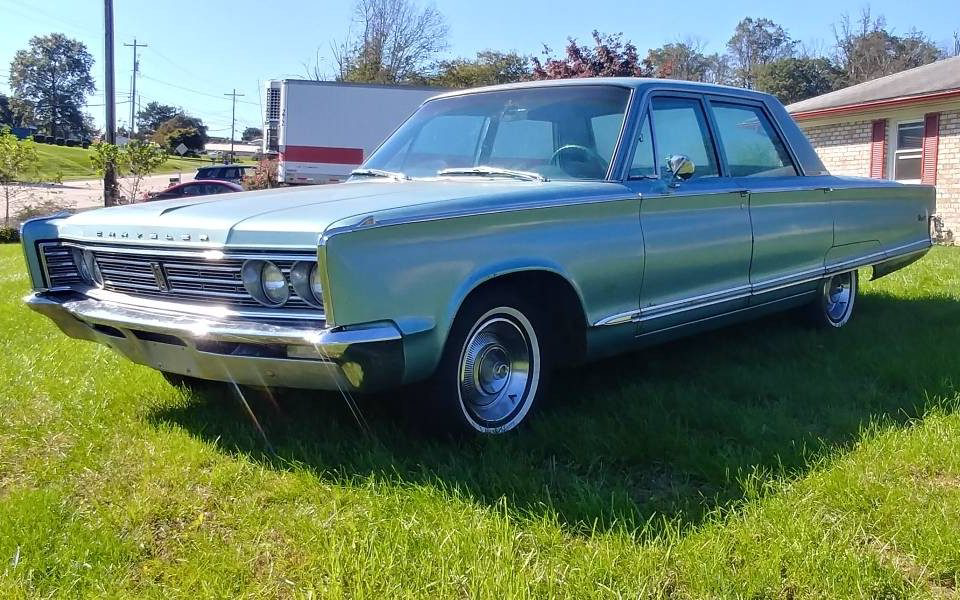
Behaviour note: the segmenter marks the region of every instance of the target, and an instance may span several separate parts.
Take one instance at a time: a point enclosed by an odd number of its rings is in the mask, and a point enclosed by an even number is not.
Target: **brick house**
[[[831,174],[894,179],[902,182],[935,184],[937,188],[938,237],[943,241],[960,241],[960,103],[960,57],[954,57],[849,87],[789,105],[787,109],[805,132]]]

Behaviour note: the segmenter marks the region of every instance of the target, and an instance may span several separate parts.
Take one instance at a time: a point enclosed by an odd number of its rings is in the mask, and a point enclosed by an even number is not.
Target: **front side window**
[[[410,177],[436,177],[441,170],[483,167],[535,173],[549,179],[605,179],[621,131],[630,94],[630,89],[609,85],[577,85],[507,90],[454,96],[428,101],[364,163],[364,168],[401,172]]]
[[[653,142],[650,124],[649,114],[645,114],[642,120],[637,136],[635,150],[629,173],[629,178],[633,179],[656,178]]]
[[[920,182],[922,171],[922,149],[924,130],[924,123],[920,121],[901,123],[897,124],[896,136],[893,147],[893,175],[895,180],[906,182]]]
[[[794,176],[798,174],[783,143],[760,107],[713,102],[712,107],[717,126],[717,134],[725,154],[731,177],[761,177]]]
[[[665,169],[666,158],[672,155],[684,155],[692,161],[695,167],[695,171],[691,179],[719,176],[718,163],[704,112],[700,101],[692,98],[655,97],[652,101],[652,109],[653,133],[656,138],[656,148],[661,157],[661,169]]]

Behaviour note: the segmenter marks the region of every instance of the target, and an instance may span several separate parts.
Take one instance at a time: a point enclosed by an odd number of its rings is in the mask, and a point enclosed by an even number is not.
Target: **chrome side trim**
[[[639,197],[635,192],[624,190],[620,182],[596,180],[596,183],[616,186],[616,192],[609,195],[601,195],[583,198],[583,197],[554,198],[550,200],[484,209],[469,209],[453,210],[445,212],[417,217],[402,217],[378,220],[376,224],[363,227],[364,232],[373,229],[401,225],[423,223],[462,218],[535,210],[628,201],[639,201]],[[358,224],[332,227],[324,231],[321,237],[323,244],[328,239],[336,235],[353,231],[358,229]]]
[[[752,291],[754,294],[771,292],[795,285],[800,285],[804,283],[822,278],[825,272],[823,266],[815,269],[811,269],[804,271],[784,276],[776,277],[753,284]]]
[[[597,321],[593,324],[594,327],[611,326],[619,325],[631,322],[638,322],[641,310],[627,311],[629,312],[618,313],[604,318]]]
[[[810,291],[797,294],[751,306],[742,308],[722,314],[710,316],[684,323],[681,323],[652,331],[640,333],[637,337],[643,337],[653,335],[659,335],[672,330],[678,329],[724,317],[764,307],[773,304],[798,298],[809,295],[813,295],[816,291]]]
[[[675,301],[655,306],[618,313],[603,318],[593,323],[593,327],[613,326],[634,322],[638,323],[718,304],[764,294],[820,280],[834,273],[870,265],[897,257],[911,254],[932,247],[932,242],[928,240],[919,240],[883,251],[825,266],[771,279],[747,286],[741,286]],[[765,305],[761,304],[740,310],[746,310]],[[750,291],[743,293],[736,293],[746,289]]]

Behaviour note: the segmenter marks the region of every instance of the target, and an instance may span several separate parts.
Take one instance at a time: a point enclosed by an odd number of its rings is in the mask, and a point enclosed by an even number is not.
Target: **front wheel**
[[[542,332],[546,331],[540,311],[521,298],[505,291],[501,293],[482,293],[468,301],[461,310],[452,328],[437,371],[428,385],[429,418],[434,428],[449,433],[499,434],[515,429],[525,420],[542,395],[547,373],[545,342]]]
[[[854,306],[858,291],[858,271],[835,274],[821,283],[816,301],[809,306],[809,314],[813,322],[820,327],[839,328],[847,324],[853,313]]]

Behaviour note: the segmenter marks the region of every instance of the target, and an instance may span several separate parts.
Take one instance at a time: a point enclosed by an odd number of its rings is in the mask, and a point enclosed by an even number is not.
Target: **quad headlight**
[[[308,303],[318,308],[323,308],[323,291],[320,274],[316,263],[301,261],[294,264],[290,272],[290,277],[291,283],[298,296]]]
[[[71,253],[79,274],[84,283],[102,288],[104,282],[100,267],[92,251],[88,249],[73,248]]]
[[[267,306],[282,306],[290,297],[288,282],[280,268],[270,261],[262,260],[248,260],[243,265],[241,275],[245,288],[257,301]]]

